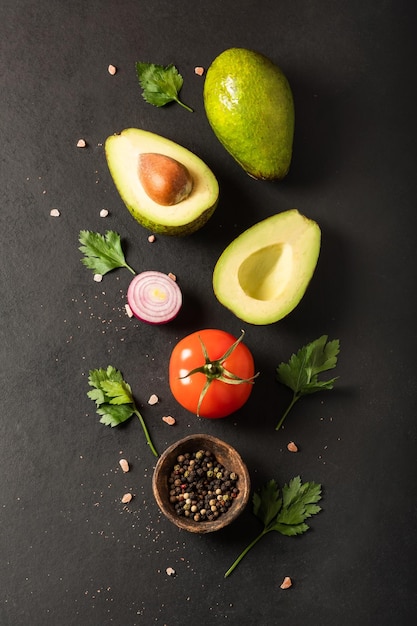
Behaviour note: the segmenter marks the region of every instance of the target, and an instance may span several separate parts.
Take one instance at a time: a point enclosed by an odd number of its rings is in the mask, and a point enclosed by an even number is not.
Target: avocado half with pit
[[[145,130],[134,128],[129,128],[107,138],[105,145],[105,152],[108,166],[115,185],[124,203],[134,218],[144,227],[152,232],[167,235],[187,235],[201,228],[213,214],[218,202],[219,188],[217,180],[210,168],[196,155],[182,146],[166,138]]]
[[[219,302],[229,309],[241,320],[257,325],[271,324],[285,317],[299,304],[314,273],[320,252],[321,232],[317,223],[300,214],[295,208],[272,216],[256,224],[244,232],[228,245],[216,263],[213,274],[213,284],[214,292]]]

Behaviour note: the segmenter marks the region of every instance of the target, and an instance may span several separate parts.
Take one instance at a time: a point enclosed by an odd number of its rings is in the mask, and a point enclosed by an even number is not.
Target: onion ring
[[[146,271],[137,275],[131,282],[128,288],[127,297],[128,303],[135,317],[149,324],[161,324],[168,323],[176,317],[182,305],[182,293],[177,283],[166,274],[156,271]]]

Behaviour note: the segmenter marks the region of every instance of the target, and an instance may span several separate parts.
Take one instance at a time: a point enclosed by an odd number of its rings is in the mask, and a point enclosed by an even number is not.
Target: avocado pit
[[[193,179],[188,169],[181,163],[175,159],[166,155],[155,153],[141,153],[138,158],[138,176],[145,192],[153,201],[163,206],[172,206],[184,200],[190,195],[193,188]]]

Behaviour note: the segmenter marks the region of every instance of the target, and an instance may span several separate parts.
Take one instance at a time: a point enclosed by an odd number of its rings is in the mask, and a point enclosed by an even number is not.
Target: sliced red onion
[[[179,311],[182,305],[182,293],[177,283],[166,274],[156,271],[146,271],[137,275],[130,283],[127,294],[128,303],[135,317],[145,322],[152,324],[163,324],[168,322],[175,318]]]

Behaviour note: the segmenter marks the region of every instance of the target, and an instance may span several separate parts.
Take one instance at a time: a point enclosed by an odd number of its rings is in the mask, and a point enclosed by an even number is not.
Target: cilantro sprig
[[[114,367],[110,365],[105,369],[102,368],[89,371],[88,384],[94,388],[87,392],[87,396],[96,403],[96,413],[101,416],[100,422],[108,426],[114,427],[124,422],[134,415],[138,417],[142,427],[148,444],[154,456],[158,457],[158,453],[153,444],[143,418],[139,412],[135,404],[130,385],[123,378],[121,372]]]
[[[160,107],[174,101],[190,112],[194,111],[179,99],[179,93],[183,84],[183,78],[174,65],[172,64],[165,66],[152,63],[136,62],[136,72],[139,83],[143,91],[142,95],[145,101],[155,106]]]
[[[86,230],[81,230],[79,236],[79,241],[82,245],[78,249],[86,256],[80,260],[84,265],[98,274],[103,275],[112,270],[117,268],[124,267],[134,274],[136,273],[127,263],[122,248],[120,235],[114,231],[106,231],[104,236],[99,233]]]
[[[225,574],[227,578],[251,549],[267,534],[272,531],[276,531],[286,536],[295,536],[305,533],[309,528],[305,520],[321,511],[321,507],[317,504],[321,499],[321,485],[313,482],[302,483],[299,475],[293,479],[280,490],[274,478],[266,483],[260,490],[253,495],[253,512],[265,526],[261,532],[240,554]]]
[[[276,430],[280,429],[286,417],[294,405],[302,396],[314,393],[323,390],[329,390],[333,388],[334,384],[338,377],[335,377],[325,381],[318,379],[318,375],[323,372],[327,371],[336,367],[337,361],[337,356],[340,350],[340,344],[339,340],[327,341],[328,335],[323,335],[314,341],[301,348],[297,353],[292,355],[288,363],[281,363],[277,369],[277,381],[289,387],[293,392],[293,398],[277,425]]]

